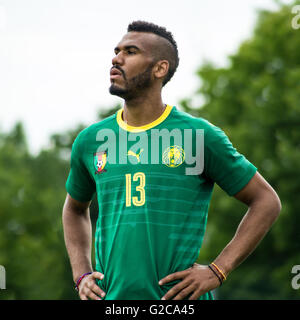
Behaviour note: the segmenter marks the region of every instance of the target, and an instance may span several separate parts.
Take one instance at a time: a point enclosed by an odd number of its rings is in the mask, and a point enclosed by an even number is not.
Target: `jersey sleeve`
[[[82,138],[83,132],[81,132],[77,137],[74,142],[72,148],[70,170],[66,183],[66,188],[67,192],[71,195],[71,197],[78,201],[85,202],[92,200],[94,194],[96,189],[94,180],[91,177],[83,161],[82,156],[84,151]]]
[[[226,134],[219,128],[209,123],[204,134],[204,171],[205,175],[220,186],[228,195],[232,196],[234,195],[247,185],[258,169],[235,149]]]

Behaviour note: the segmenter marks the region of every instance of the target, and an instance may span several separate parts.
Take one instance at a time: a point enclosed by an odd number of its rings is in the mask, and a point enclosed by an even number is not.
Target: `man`
[[[137,21],[128,26],[128,32],[116,46],[110,74],[111,84],[109,92],[124,99],[124,107],[112,116],[83,130],[76,139],[72,147],[71,168],[66,187],[68,192],[63,211],[63,221],[65,240],[76,285],[81,299],[191,299],[213,299],[211,291],[222,284],[226,278],[255,248],[267,232],[279,214],[281,205],[277,194],[247,159],[236,151],[223,131],[201,118],[196,118],[163,103],[161,95],[162,88],[174,75],[179,61],[177,47],[172,35],[166,29],[147,22]],[[230,195],[248,205],[248,209],[233,238],[209,266],[195,263],[204,237],[208,208],[215,182]],[[95,235],[96,266],[94,272],[91,263],[91,225],[89,215],[89,205],[96,192],[99,205],[99,213]],[[169,139],[169,145],[162,143],[166,135]],[[191,159],[196,163],[193,169]],[[202,144],[201,153],[198,148]]]

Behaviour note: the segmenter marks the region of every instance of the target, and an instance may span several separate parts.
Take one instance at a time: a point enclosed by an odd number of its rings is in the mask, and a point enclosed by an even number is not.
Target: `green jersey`
[[[71,168],[66,185],[67,192],[75,199],[82,202],[90,201],[96,193],[99,206],[99,211],[95,234],[96,270],[104,274],[104,279],[97,284],[107,293],[105,299],[114,300],[127,300],[132,299],[153,300],[160,299],[177,281],[161,286],[157,282],[169,274],[187,269],[193,265],[198,257],[206,228],[208,209],[215,182],[231,196],[240,191],[254,175],[257,169],[242,155],[238,153],[222,130],[203,119],[194,117],[168,105],[162,115],[152,123],[141,127],[128,126],[122,119],[122,109],[110,117],[83,130],[76,139],[72,147]],[[212,294],[208,292],[199,299],[213,299]],[[197,167],[198,160],[198,171],[187,171]]]

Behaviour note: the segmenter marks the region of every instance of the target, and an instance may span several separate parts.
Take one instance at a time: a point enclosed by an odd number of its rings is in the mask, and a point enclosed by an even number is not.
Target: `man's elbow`
[[[269,205],[269,212],[273,219],[274,222],[278,217],[282,208],[281,200],[280,199],[277,193],[276,193],[273,189],[269,191],[267,197],[267,202]]]

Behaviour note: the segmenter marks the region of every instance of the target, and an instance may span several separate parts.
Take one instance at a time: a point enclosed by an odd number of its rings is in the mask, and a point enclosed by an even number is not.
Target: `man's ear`
[[[155,65],[153,69],[153,74],[155,78],[160,79],[164,79],[167,74],[169,70],[169,62],[166,60],[159,60]]]

